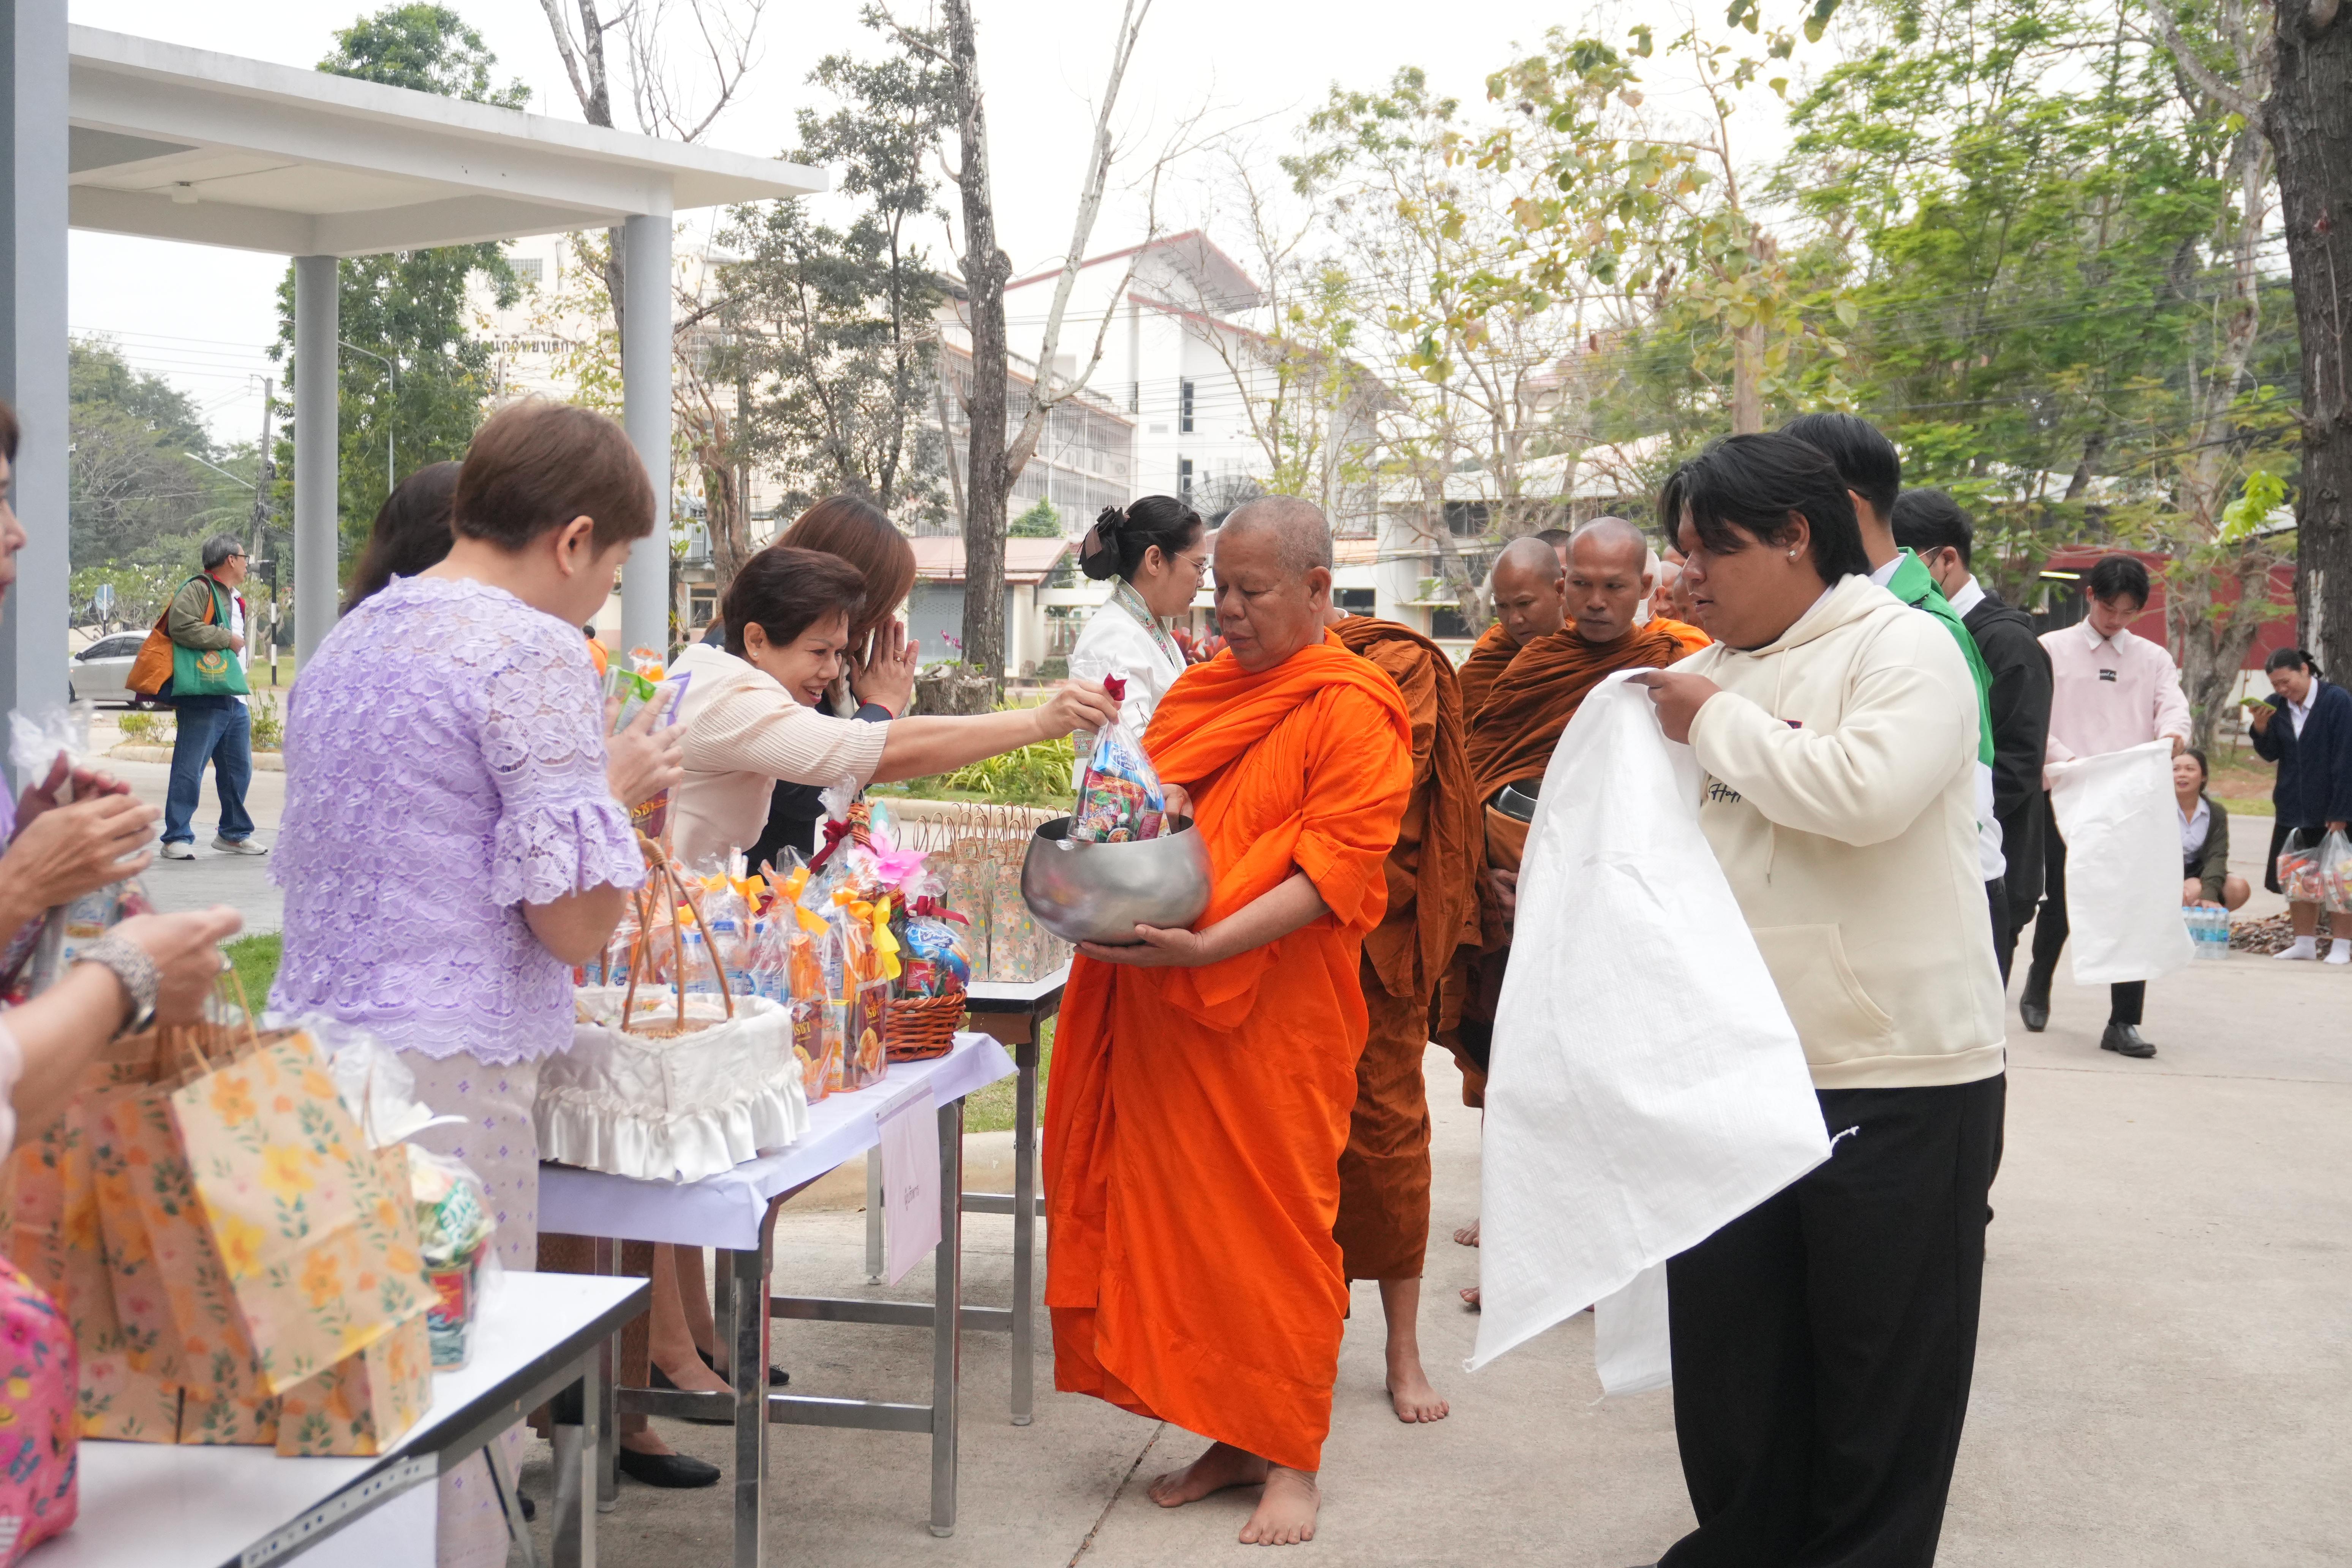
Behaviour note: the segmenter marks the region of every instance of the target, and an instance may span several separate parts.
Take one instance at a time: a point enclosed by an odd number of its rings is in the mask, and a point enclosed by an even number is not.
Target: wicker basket
[[[893,1061],[929,1060],[947,1054],[953,1045],[953,1037],[966,1010],[965,993],[959,991],[938,996],[892,999],[887,1005],[884,1033],[887,1059]]]

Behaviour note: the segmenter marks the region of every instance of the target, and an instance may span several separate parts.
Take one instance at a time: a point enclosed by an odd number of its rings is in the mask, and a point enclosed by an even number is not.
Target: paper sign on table
[[[939,1184],[940,1160],[938,1123],[931,1088],[925,1082],[878,1114],[887,1278],[894,1285],[939,1246],[941,1238]]]

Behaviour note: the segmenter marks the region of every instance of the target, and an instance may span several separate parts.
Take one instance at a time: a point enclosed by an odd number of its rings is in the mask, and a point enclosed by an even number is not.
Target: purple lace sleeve
[[[480,744],[500,798],[492,847],[490,898],[499,904],[541,904],[604,884],[635,889],[644,879],[643,859],[626,813],[612,797],[605,773],[606,754],[592,667],[576,642],[551,647],[544,637],[519,640],[488,679]]]

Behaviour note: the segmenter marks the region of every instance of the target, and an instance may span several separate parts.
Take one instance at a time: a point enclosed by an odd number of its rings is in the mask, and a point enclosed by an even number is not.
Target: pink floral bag
[[[76,1411],[77,1375],[73,1336],[65,1320],[46,1295],[12,1264],[0,1258],[0,1568],[17,1563],[35,1545],[68,1529],[76,1519],[79,1426]]]

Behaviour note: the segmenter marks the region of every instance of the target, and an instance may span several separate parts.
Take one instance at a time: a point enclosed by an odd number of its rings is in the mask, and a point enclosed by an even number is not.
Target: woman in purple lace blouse
[[[569,1047],[573,1014],[570,967],[603,948],[644,868],[625,807],[679,779],[676,733],[650,731],[651,714],[608,746],[593,669],[578,629],[605,601],[632,542],[652,531],[652,494],[642,464],[614,422],[583,408],[528,402],[498,413],[475,435],[457,484],[448,557],[415,578],[396,579],[342,619],[302,669],[290,699],[285,742],[287,802],[272,873],[286,891],[284,952],[270,1005],[279,1015],[325,1014],[366,1027],[402,1054],[425,1104],[467,1121],[420,1134],[415,1142],[463,1159],[486,1183],[499,1223],[495,1244],[506,1268],[531,1269],[536,1255],[537,1146],[531,1114],[540,1059]],[[444,1499],[443,1562],[454,1561],[450,1529],[480,1514],[478,1497]]]

